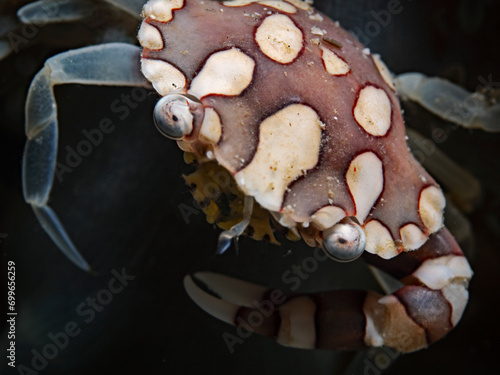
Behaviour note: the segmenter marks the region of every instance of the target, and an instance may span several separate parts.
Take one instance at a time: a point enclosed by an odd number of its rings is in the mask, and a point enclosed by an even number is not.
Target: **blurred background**
[[[64,257],[40,227],[30,207],[23,202],[21,182],[21,163],[24,144],[24,103],[30,81],[48,57],[71,48],[115,40],[134,42],[139,22],[98,0],[94,1],[99,10],[83,21],[38,27],[19,45],[20,49],[0,61],[0,219],[1,291],[6,298],[6,272],[8,260],[16,263],[16,364],[33,368],[32,360],[52,343],[50,337],[64,331],[72,321],[78,333],[46,363],[37,363],[45,369],[32,373],[49,374],[200,374],[204,373],[239,374],[344,374],[363,373],[348,367],[353,359],[375,361],[383,356],[397,357],[389,368],[363,368],[366,374],[498,373],[497,353],[500,349],[497,306],[500,257],[500,135],[460,129],[429,114],[416,105],[404,105],[407,124],[428,137],[434,128],[443,128],[448,138],[437,146],[476,177],[482,183],[483,195],[474,210],[466,214],[474,230],[475,246],[468,251],[475,275],[470,286],[470,302],[459,326],[444,339],[425,350],[402,356],[381,352],[345,353],[299,350],[282,347],[268,339],[254,335],[235,346],[231,354],[223,340],[223,333],[237,334],[233,328],[208,316],[189,300],[181,283],[185,274],[207,269],[258,283],[286,289],[280,276],[312,253],[304,243],[291,243],[280,237],[281,247],[241,238],[238,255],[233,251],[213,258],[219,230],[206,222],[203,214],[194,203],[181,175],[190,171],[176,145],[158,134],[152,122],[155,93],[134,102],[126,119],[120,119],[111,106],[132,93],[132,89],[68,85],[56,87],[60,130],[59,161],[65,164],[66,146],[74,149],[85,136],[81,131],[95,129],[103,118],[111,119],[116,128],[59,181],[55,181],[50,204],[58,213],[81,252],[96,272],[92,275],[79,270]],[[402,10],[376,31],[367,27],[388,5],[386,1],[315,0],[316,7],[341,23],[345,29],[364,32],[366,45],[381,56],[393,73],[416,71],[447,78],[473,91],[488,81],[500,83],[500,51],[498,47],[500,2],[491,0],[399,1]],[[334,288],[377,288],[361,259],[351,264],[320,263],[317,271],[301,284],[300,292]],[[13,31],[23,36],[21,27],[15,25],[14,12],[27,1],[3,1],[0,5],[0,16],[4,26],[14,21]],[[123,272],[132,277],[121,293],[105,293],[114,271]],[[17,373],[5,365],[8,327],[3,317],[0,324],[1,374]],[[89,299],[111,297],[106,305],[89,306]]]

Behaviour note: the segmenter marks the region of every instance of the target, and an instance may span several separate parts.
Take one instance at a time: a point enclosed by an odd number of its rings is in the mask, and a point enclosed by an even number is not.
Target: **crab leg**
[[[407,128],[406,132],[408,136],[408,144],[423,166],[444,185],[453,199],[460,207],[463,211],[470,212],[476,206],[481,196],[481,186],[478,180],[467,170],[455,162],[437,147],[429,140],[414,130]]]
[[[57,110],[53,87],[58,84],[73,83],[97,85],[150,87],[140,72],[139,65],[139,59],[140,51],[138,47],[121,43],[112,43],[69,51],[50,58],[39,73],[35,77],[30,87],[27,99],[25,131],[28,139],[25,148],[23,163],[23,190],[25,201],[31,205],[40,223],[46,232],[69,259],[79,267],[85,270],[89,270],[89,266],[77,250],[56,214],[47,204],[52,187],[56,166],[58,133],[57,126]],[[116,66],[118,61],[120,65],[120,70]]]
[[[475,129],[476,128],[491,132],[496,132],[500,131],[500,104],[489,104],[485,98],[479,93],[471,93],[460,87],[446,80],[434,77],[430,78],[418,73],[407,73],[398,76],[395,80],[397,91],[404,98],[408,98],[418,103],[431,112],[444,119],[467,128]]]
[[[56,2],[53,0],[39,0],[28,4],[19,9],[18,16],[21,22],[28,24],[32,23],[45,25],[47,23],[67,22],[85,18],[92,14],[97,8],[93,2],[89,1],[72,1]],[[104,0],[112,5],[126,12],[135,18],[140,19],[141,10],[146,0]]]
[[[209,314],[238,327],[274,338],[281,344],[298,348],[317,348],[335,350],[353,350],[369,346],[388,346],[403,352],[410,352],[420,349],[441,338],[458,323],[468,299],[467,284],[473,273],[459,247],[449,232],[444,228],[429,238],[419,251],[408,252],[388,261],[367,253],[367,261],[400,280],[404,285],[392,294],[384,296],[374,292],[350,290],[338,290],[307,295],[288,295],[276,289],[270,290],[224,276],[207,273],[194,274],[194,279],[206,284],[220,299],[198,287],[190,276],[185,277],[185,288],[192,299]]]
[[[52,0],[40,0],[28,4],[19,9],[17,13],[20,20],[25,24],[36,23],[44,25],[48,23],[67,22],[81,19],[89,16],[96,8],[92,3],[84,1],[75,2],[71,1],[61,2],[55,2]]]
[[[143,6],[146,2],[146,0],[104,0],[107,2],[117,7],[118,8],[123,10],[134,17],[134,18],[141,19],[141,16],[140,16]]]

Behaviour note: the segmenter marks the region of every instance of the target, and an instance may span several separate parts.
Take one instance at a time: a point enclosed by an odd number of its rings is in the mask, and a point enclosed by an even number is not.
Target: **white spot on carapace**
[[[305,10],[307,11],[311,9],[311,6],[307,3],[305,1],[299,0],[285,0],[289,3],[300,9]]]
[[[288,228],[294,228],[297,226],[297,222],[292,218],[293,213],[294,215],[294,209],[290,206],[288,206],[284,208],[282,212],[271,212],[272,215],[279,223],[281,225]]]
[[[314,20],[312,21],[317,21],[322,22],[323,20],[323,16],[321,15],[322,14],[317,13],[309,15],[309,19]]]
[[[164,61],[143,58],[141,61],[141,69],[144,76],[151,82],[153,86],[160,95],[164,96],[171,92],[183,89],[186,85],[186,79],[183,73],[172,65]]]
[[[281,14],[275,14],[266,18],[258,28],[255,37],[257,43],[264,54],[271,59],[284,64],[294,61],[303,47],[303,39],[302,32],[295,25],[289,17]]]
[[[472,270],[464,256],[452,255],[449,255],[425,260],[418,269],[413,272],[413,276],[419,279],[424,284],[430,288],[435,290],[443,288],[457,279],[461,279],[462,283],[466,284],[472,276]]]
[[[324,47],[321,47],[322,53],[322,59],[326,69],[329,74],[334,75],[343,75],[347,74],[350,70],[349,66],[344,60],[339,57],[332,51]]]
[[[310,222],[314,224],[319,230],[323,231],[326,229],[330,228],[336,224],[342,219],[346,216],[345,210],[337,206],[325,206],[314,213],[311,217]]]
[[[366,235],[366,245],[365,250],[371,253],[376,254],[385,259],[389,259],[394,257],[394,256],[398,255],[398,251],[395,245],[394,240],[389,231],[386,227],[376,220],[371,220],[364,226],[364,230]]]
[[[450,304],[452,308],[452,312],[451,321],[454,327],[458,323],[464,311],[468,301],[468,291],[464,285],[456,284],[451,284],[443,288],[442,291],[443,296],[447,299]]]
[[[319,46],[320,44],[321,43],[319,38],[314,38],[310,39],[310,42],[314,45]]]
[[[361,90],[354,109],[354,117],[358,124],[368,133],[375,136],[382,136],[386,134],[390,127],[391,123],[391,104],[389,99],[384,90],[368,85]]]
[[[290,183],[316,165],[318,160],[321,142],[321,122],[316,112],[310,107],[300,104],[292,104],[277,112],[264,120],[260,125],[259,142],[256,152],[251,162],[234,176],[241,190],[247,195],[254,196],[257,202],[266,209],[272,211],[280,211],[285,191]]]
[[[220,118],[217,112],[212,108],[209,107],[205,108],[204,117],[200,130],[200,137],[209,143],[213,144],[217,144],[220,139],[222,130],[221,127],[221,123]]]
[[[435,232],[443,226],[443,212],[445,205],[445,198],[440,188],[434,186],[430,186],[421,191],[419,202],[419,213],[423,223],[431,233]]]
[[[155,27],[151,25],[146,22],[142,22],[141,26],[138,33],[137,37],[142,47],[152,50],[159,50],[163,49],[163,40],[159,30]]]
[[[210,56],[201,70],[192,82],[188,93],[189,93],[201,99],[205,96],[213,94],[217,94],[229,96],[236,96],[240,94],[248,87],[252,80],[255,64],[254,60],[236,48],[232,48],[228,50],[217,52]]]
[[[272,7],[281,11],[291,14],[296,13],[297,9],[293,6],[290,4],[283,1],[269,0],[265,1],[259,1],[259,4],[266,6]]]
[[[372,55],[374,62],[380,74],[384,80],[391,88],[391,89],[395,91],[395,86],[391,72],[390,72],[385,63],[381,60],[380,55],[376,54],[375,54],[373,55]]]
[[[169,22],[173,17],[173,10],[181,9],[184,5],[184,0],[150,0],[143,6],[142,17],[144,18],[149,17],[157,21],[164,22]]]
[[[410,223],[400,228],[400,234],[404,247],[409,250],[414,250],[419,248],[426,242],[427,238],[418,226]]]
[[[245,6],[249,5],[253,3],[257,3],[261,5],[271,7],[290,14],[296,13],[296,8],[290,4],[280,0],[234,0],[230,1],[225,1],[221,3],[228,7],[238,7]]]
[[[306,349],[311,349],[315,347],[316,337],[315,317],[316,305],[310,296],[302,296],[291,299],[279,307],[280,321],[280,327],[277,336],[277,342],[282,345],[292,347]]]
[[[323,35],[327,33],[325,32],[327,31],[323,30],[317,26],[312,26],[311,29],[311,33],[314,35],[324,36]]]
[[[346,174],[346,181],[355,204],[356,208],[356,217],[360,223],[363,223],[376,200],[382,191],[384,183],[383,167],[380,159],[372,152],[366,152],[359,155],[351,161],[349,168]]]

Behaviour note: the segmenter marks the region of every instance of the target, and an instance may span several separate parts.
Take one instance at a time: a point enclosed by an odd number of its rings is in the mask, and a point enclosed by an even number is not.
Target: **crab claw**
[[[384,296],[374,292],[354,290],[337,290],[304,295],[288,294],[278,289],[269,289],[214,273],[198,273],[184,278],[184,285],[188,294],[198,306],[213,316],[237,327],[238,335],[243,330],[264,335],[276,339],[281,345],[307,349],[317,348],[333,350],[356,350],[368,346],[388,346],[403,352],[418,350],[443,337],[458,323],[467,303],[468,295],[466,286],[473,273],[455,241],[445,228],[430,237],[429,241],[417,252],[404,253],[393,260],[379,262],[375,256],[368,254],[366,260],[381,267],[387,273],[398,278],[404,285],[393,293]],[[205,284],[207,292],[198,285]]]

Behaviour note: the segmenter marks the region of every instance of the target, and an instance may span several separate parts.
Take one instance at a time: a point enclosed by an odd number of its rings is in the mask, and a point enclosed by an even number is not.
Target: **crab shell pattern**
[[[181,148],[205,158],[213,158],[233,175],[241,192],[252,197],[286,227],[299,230],[306,242],[312,246],[321,246],[323,232],[347,216],[355,217],[366,233],[366,251],[388,259],[403,251],[418,249],[425,243],[429,235],[442,227],[445,199],[438,185],[412,156],[406,144],[404,122],[390,72],[377,55],[373,55],[349,33],[302,1],[216,1],[150,0],[143,9],[144,20],[137,36],[143,48],[142,71],[161,96],[173,93],[188,93],[202,101],[204,113],[193,120],[192,131],[179,142]]]

